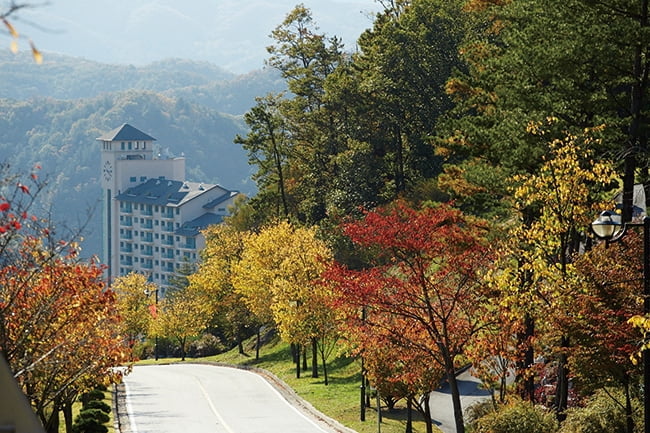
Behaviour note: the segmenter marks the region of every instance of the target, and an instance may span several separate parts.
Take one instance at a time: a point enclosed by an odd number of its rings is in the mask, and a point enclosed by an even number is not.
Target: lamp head
[[[609,240],[615,237],[620,232],[623,227],[621,215],[611,211],[603,211],[595,221],[591,223],[592,230],[597,237],[605,240]]]

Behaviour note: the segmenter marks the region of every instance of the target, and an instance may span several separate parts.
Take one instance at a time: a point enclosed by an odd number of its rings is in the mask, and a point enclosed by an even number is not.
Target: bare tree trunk
[[[66,433],[72,433],[73,417],[72,409],[72,405],[70,404],[64,404],[62,410],[64,415],[65,429]]]
[[[447,379],[450,386],[453,408],[454,417],[456,429],[456,433],[465,433],[464,426],[463,411],[460,398],[460,392],[454,370],[452,361],[450,360],[447,366]]]
[[[318,368],[318,341],[314,336],[312,339],[312,378],[317,378],[319,377]]]
[[[295,347],[295,352],[296,372],[296,378],[300,378],[301,372],[300,358],[301,356],[301,349],[300,345],[296,344]]]
[[[328,379],[328,374],[326,361],[325,356],[325,351],[324,347],[322,351],[321,349],[321,359],[323,368],[324,380],[324,384],[327,385],[329,384]],[[362,375],[362,377],[362,382],[364,379]],[[364,392],[365,394],[365,389]]]
[[[423,396],[424,414],[426,429],[426,433],[433,433],[433,424],[431,414],[430,403],[429,405],[430,399],[430,395],[428,392]]]
[[[410,396],[407,396],[407,417],[406,424],[405,433],[411,433],[413,432],[412,423],[412,396],[408,395]]]
[[[564,351],[559,355],[558,364],[558,374],[556,392],[556,417],[560,423],[566,419],[566,410],[568,406],[568,387],[569,383],[568,376],[568,357],[566,351],[569,345],[569,341],[568,337],[564,336],[561,339],[561,347]]]

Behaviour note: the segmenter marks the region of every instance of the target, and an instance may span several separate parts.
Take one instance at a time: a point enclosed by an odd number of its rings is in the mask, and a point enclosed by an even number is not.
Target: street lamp
[[[610,211],[604,211],[599,216],[591,225],[592,230],[596,236],[608,242],[614,242],[620,240],[625,234],[628,228],[633,227],[643,227],[643,312],[646,317],[650,314],[650,217],[644,216],[641,222],[622,222],[620,215]],[[643,349],[642,354],[644,381],[643,379],[644,393],[644,433],[650,433],[650,350]]]
[[[148,289],[144,289],[144,294],[148,297],[153,293],[155,293],[155,310],[157,313],[158,299],[158,290],[157,288],[152,290]],[[158,337],[156,334],[155,339],[154,351],[154,355],[156,362],[159,358],[158,353]]]

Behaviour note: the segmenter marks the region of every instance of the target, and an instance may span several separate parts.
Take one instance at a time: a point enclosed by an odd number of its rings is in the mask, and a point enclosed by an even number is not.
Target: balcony
[[[140,227],[143,229],[149,230],[153,230],[153,221],[151,220],[147,220],[140,224]]]

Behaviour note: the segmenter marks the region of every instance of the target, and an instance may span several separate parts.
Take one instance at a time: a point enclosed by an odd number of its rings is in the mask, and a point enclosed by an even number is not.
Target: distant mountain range
[[[42,173],[50,185],[40,204],[44,209],[39,214],[49,216],[61,228],[66,224],[73,229],[86,219],[88,210],[99,205],[100,150],[96,138],[123,123],[128,123],[154,136],[161,151],[186,156],[188,180],[215,183],[250,195],[256,191],[245,151],[233,142],[236,135],[247,133],[242,116],[255,103],[254,97],[284,89],[283,82],[275,71],[265,70],[238,76],[204,62],[169,60],[140,67],[104,64],[45,52],[43,65],[35,65],[29,54],[23,51],[17,55],[5,51],[0,54],[0,156],[0,162],[9,162],[14,170],[27,174],[35,164],[42,166]],[[85,256],[101,253],[101,231],[100,214],[96,211],[90,218],[83,245]]]
[[[21,33],[32,40],[41,50],[60,53],[108,63],[143,65],[163,59],[176,58],[207,61],[234,73],[244,73],[262,68],[266,55],[265,47],[271,44],[270,33],[300,1],[296,0],[196,0],[181,2],[174,0],[95,0],[83,2],[76,0],[58,0],[44,3],[34,2],[36,7],[20,11],[16,25]],[[303,4],[311,9],[314,21],[325,34],[342,38],[348,50],[354,50],[357,37],[373,23],[373,14],[382,8],[377,0],[303,0]]]

